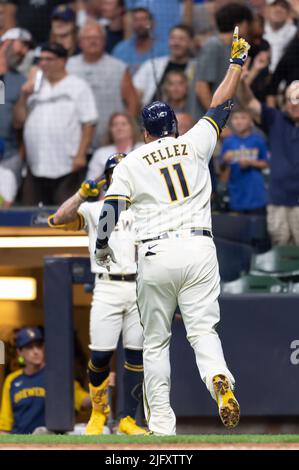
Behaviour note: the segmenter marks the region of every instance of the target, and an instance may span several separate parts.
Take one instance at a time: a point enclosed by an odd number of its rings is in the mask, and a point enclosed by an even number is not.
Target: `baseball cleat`
[[[231,429],[237,426],[239,422],[240,416],[240,407],[235,397],[228,380],[226,376],[222,375],[217,375],[213,377],[213,386],[219,410],[219,414],[222,421],[225,427]]]
[[[86,428],[85,433],[87,435],[99,435],[103,433],[105,423],[108,416],[110,412],[110,408],[108,402],[108,393],[109,377],[107,377],[101,385],[96,387],[91,384],[89,384],[90,395],[92,403],[92,413]]]
[[[103,434],[105,422],[106,422],[106,416],[103,414],[94,410],[93,410],[90,418],[88,423],[86,427],[85,434],[88,435],[99,435]]]
[[[148,435],[148,431],[147,431],[136,424],[136,420],[131,417],[132,416],[128,416],[126,417],[125,417],[120,420],[117,432],[118,434],[137,435]]]

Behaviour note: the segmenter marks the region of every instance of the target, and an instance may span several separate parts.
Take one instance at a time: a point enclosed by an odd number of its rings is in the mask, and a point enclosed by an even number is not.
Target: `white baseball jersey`
[[[117,196],[124,197],[131,202],[137,231],[137,241],[155,237],[164,232],[184,229],[197,228],[211,229],[211,212],[210,207],[211,183],[208,165],[217,141],[217,136],[216,126],[205,118],[200,120],[192,129],[179,138],[165,137],[143,146],[130,153],[114,170],[112,183],[106,194],[107,199]]]
[[[114,252],[117,262],[118,263],[111,263],[110,274],[136,274],[136,246],[135,242],[136,238],[136,233],[134,227],[134,218],[131,210],[122,212],[117,225],[111,235],[109,243]],[[84,218],[85,224],[84,228],[88,234],[89,238],[89,248],[91,264],[91,271],[94,273],[107,273],[107,269],[96,264],[94,256],[95,247],[97,236],[97,231],[100,215],[103,205],[103,201],[92,202],[86,202],[81,205],[78,211]]]
[[[150,431],[162,435],[171,435],[176,433],[176,419],[170,403],[170,376],[169,347],[173,317],[177,304],[180,309],[190,343],[194,350],[197,364],[201,377],[213,396],[213,377],[218,374],[224,374],[233,385],[234,379],[227,367],[224,357],[220,340],[215,329],[220,317],[218,299],[220,291],[218,265],[215,246],[212,238],[205,236],[190,236],[190,228],[204,228],[211,229],[211,212],[210,207],[211,185],[208,165],[216,144],[218,133],[217,124],[208,116],[201,120],[186,134],[176,139],[172,137],[161,138],[138,149],[128,155],[114,170],[112,183],[106,195],[106,200],[126,200],[132,203],[138,233],[136,238],[142,240],[154,238],[164,232],[181,231],[180,236],[139,244],[138,259],[137,296],[141,322],[143,327],[144,395],[145,412]]]
[[[82,135],[82,125],[97,124],[98,116],[95,100],[92,91],[86,81],[72,75],[68,75],[53,86],[44,78],[39,92],[31,95],[28,100],[29,113],[25,123],[24,132],[24,140],[26,147],[27,162],[33,175],[37,177],[58,178],[66,175],[72,172],[73,161],[78,152]]]

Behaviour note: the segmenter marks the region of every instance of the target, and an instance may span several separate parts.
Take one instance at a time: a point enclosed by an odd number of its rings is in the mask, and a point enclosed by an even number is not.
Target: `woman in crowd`
[[[100,177],[103,173],[106,162],[109,156],[115,153],[123,153],[127,154],[142,144],[141,137],[134,119],[126,113],[116,113],[111,116],[108,126],[108,130],[106,138],[104,141],[104,146],[99,148],[94,154],[91,159],[88,166],[87,179],[94,179]]]
[[[190,111],[188,104],[188,78],[183,71],[179,70],[173,70],[167,73],[163,87],[163,100],[167,102],[174,110],[177,113],[189,113]]]

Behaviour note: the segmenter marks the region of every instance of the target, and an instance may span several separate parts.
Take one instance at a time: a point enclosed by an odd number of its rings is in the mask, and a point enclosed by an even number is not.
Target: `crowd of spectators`
[[[34,205],[38,204],[57,205],[72,194],[84,177],[95,178],[101,176],[107,157],[114,151],[127,152],[141,144],[138,120],[142,106],[156,99],[167,101],[177,113],[181,132],[191,127],[208,109],[214,91],[222,80],[227,70],[233,29],[238,24],[240,35],[251,43],[250,58],[244,71],[235,110],[228,126],[222,133],[221,140],[211,164],[214,193],[225,184],[228,196],[228,210],[239,213],[267,213],[270,233],[274,243],[299,242],[297,227],[299,200],[299,93],[298,89],[299,77],[299,0],[37,0],[0,0],[0,79],[5,85],[5,104],[0,106],[0,207],[8,208],[13,204]],[[277,234],[282,224],[287,227],[283,235]]]

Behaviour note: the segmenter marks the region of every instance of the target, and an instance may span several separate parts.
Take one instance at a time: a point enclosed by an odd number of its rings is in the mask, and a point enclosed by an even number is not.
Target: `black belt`
[[[150,242],[153,241],[166,239],[173,238],[185,238],[185,236],[179,232],[175,233],[176,232],[171,232],[176,234],[174,236],[170,236],[168,232],[165,232],[165,233],[153,238],[142,240],[142,243]],[[190,229],[189,233],[191,237],[192,236],[206,236],[212,238],[213,238],[212,232],[206,229]]]
[[[122,274],[108,274],[100,273],[102,274],[98,274],[98,278],[101,279],[108,279],[114,281],[121,281],[132,282],[136,281],[136,274],[126,274],[128,275]]]

